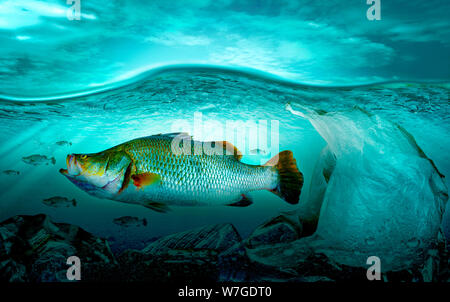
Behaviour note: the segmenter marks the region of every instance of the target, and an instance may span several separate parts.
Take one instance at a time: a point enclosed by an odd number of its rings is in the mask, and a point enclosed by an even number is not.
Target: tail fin
[[[303,184],[303,174],[297,169],[296,161],[293,157],[293,153],[290,151],[282,151],[277,155],[267,162],[264,166],[274,166],[278,172],[279,176],[279,182],[276,188],[269,190],[279,196],[288,203],[293,204],[297,204],[299,200],[300,195]]]

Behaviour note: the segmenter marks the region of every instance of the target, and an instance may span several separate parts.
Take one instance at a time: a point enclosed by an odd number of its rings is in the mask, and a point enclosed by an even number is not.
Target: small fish
[[[49,165],[50,163],[54,165],[55,165],[56,161],[54,157],[52,157],[50,158],[44,155],[35,154],[25,157],[22,158],[22,159],[25,163],[36,166],[39,165]]]
[[[20,171],[12,170],[6,170],[2,172],[5,174],[8,175],[20,175]]]
[[[72,143],[68,141],[59,141],[54,144],[56,144],[60,146],[72,146]]]
[[[241,162],[242,153],[229,142],[208,142],[192,141],[191,137],[185,133],[173,133],[171,134],[161,134],[132,140],[98,153],[88,154],[69,154],[66,159],[67,169],[60,169],[60,173],[81,189],[94,196],[129,203],[139,204],[156,211],[163,212],[167,211],[169,205],[193,206],[212,205],[249,206],[252,202],[246,193],[256,190],[267,190],[277,195],[290,204],[298,203],[303,183],[303,174],[298,170],[292,151],[284,151],[275,156],[264,165],[250,165]]]
[[[113,221],[113,223],[126,227],[133,226],[147,226],[147,221],[145,218],[141,219],[137,218],[139,217],[126,216],[122,216],[124,217],[115,218]]]
[[[65,197],[56,196],[46,199],[45,199],[42,201],[45,205],[57,208],[66,207],[76,206],[77,204],[76,200],[75,199],[69,200],[69,199]]]
[[[252,149],[254,150],[250,150],[250,154],[253,155],[265,155],[267,152],[265,150],[259,149]]]

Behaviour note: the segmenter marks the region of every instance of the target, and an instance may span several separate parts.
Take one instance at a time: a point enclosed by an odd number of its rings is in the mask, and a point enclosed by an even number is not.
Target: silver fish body
[[[162,210],[163,206],[172,205],[190,206],[205,205],[249,205],[251,202],[245,194],[255,190],[269,190],[291,203],[297,203],[303,182],[303,176],[298,170],[291,151],[283,151],[265,165],[249,165],[241,162],[239,152],[235,147],[226,142],[205,142],[193,141],[182,134],[166,134],[135,139],[99,153],[84,155],[76,154],[67,156],[67,170],[61,168],[60,172],[75,184],[92,195],[123,202],[141,204],[155,210]],[[183,138],[182,144],[173,140]],[[183,152],[177,149],[181,146]]]
[[[135,186],[129,186],[121,194],[116,196],[116,200],[132,202],[138,200],[151,200],[171,205],[193,206],[198,205],[218,205],[229,204],[240,200],[244,194],[250,191],[273,188],[277,185],[279,176],[275,168],[268,166],[253,166],[241,162],[233,155],[209,155],[205,154],[195,155],[194,145],[202,142],[192,141],[191,155],[176,155],[171,150],[171,139],[155,137],[140,139],[139,143],[133,142],[127,147],[130,155],[135,161],[137,171],[144,171],[160,175],[161,179],[157,185],[150,185],[138,190]]]

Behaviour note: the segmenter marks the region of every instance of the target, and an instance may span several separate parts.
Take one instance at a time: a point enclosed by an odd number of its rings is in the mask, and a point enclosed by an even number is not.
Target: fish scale
[[[211,204],[218,203],[222,204],[239,200],[244,192],[266,188],[272,188],[276,185],[278,177],[277,173],[273,167],[251,166],[238,161],[233,155],[208,155],[203,153],[199,155],[194,154],[195,143],[202,143],[192,141],[191,152],[195,155],[174,154],[171,149],[172,138],[160,138],[156,136],[131,141],[121,145],[121,149],[131,156],[135,163],[137,174],[149,172],[161,175],[161,184],[143,189],[145,195],[153,200],[163,201],[168,204],[201,203]],[[132,194],[136,190],[132,186],[124,195]]]

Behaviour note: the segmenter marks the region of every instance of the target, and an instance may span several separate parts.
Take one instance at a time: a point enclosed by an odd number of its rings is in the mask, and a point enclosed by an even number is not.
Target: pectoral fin
[[[144,202],[142,205],[147,208],[151,209],[157,212],[164,213],[168,212],[170,209],[166,204],[157,202],[149,201],[148,202]]]
[[[133,181],[134,185],[138,188],[143,188],[150,185],[158,184],[161,180],[161,179],[160,175],[153,173],[146,172],[146,173],[132,175],[131,178]]]
[[[228,205],[228,206],[245,207],[246,207],[252,204],[253,202],[250,198],[243,194],[242,193],[241,199],[239,201],[229,204]]]

